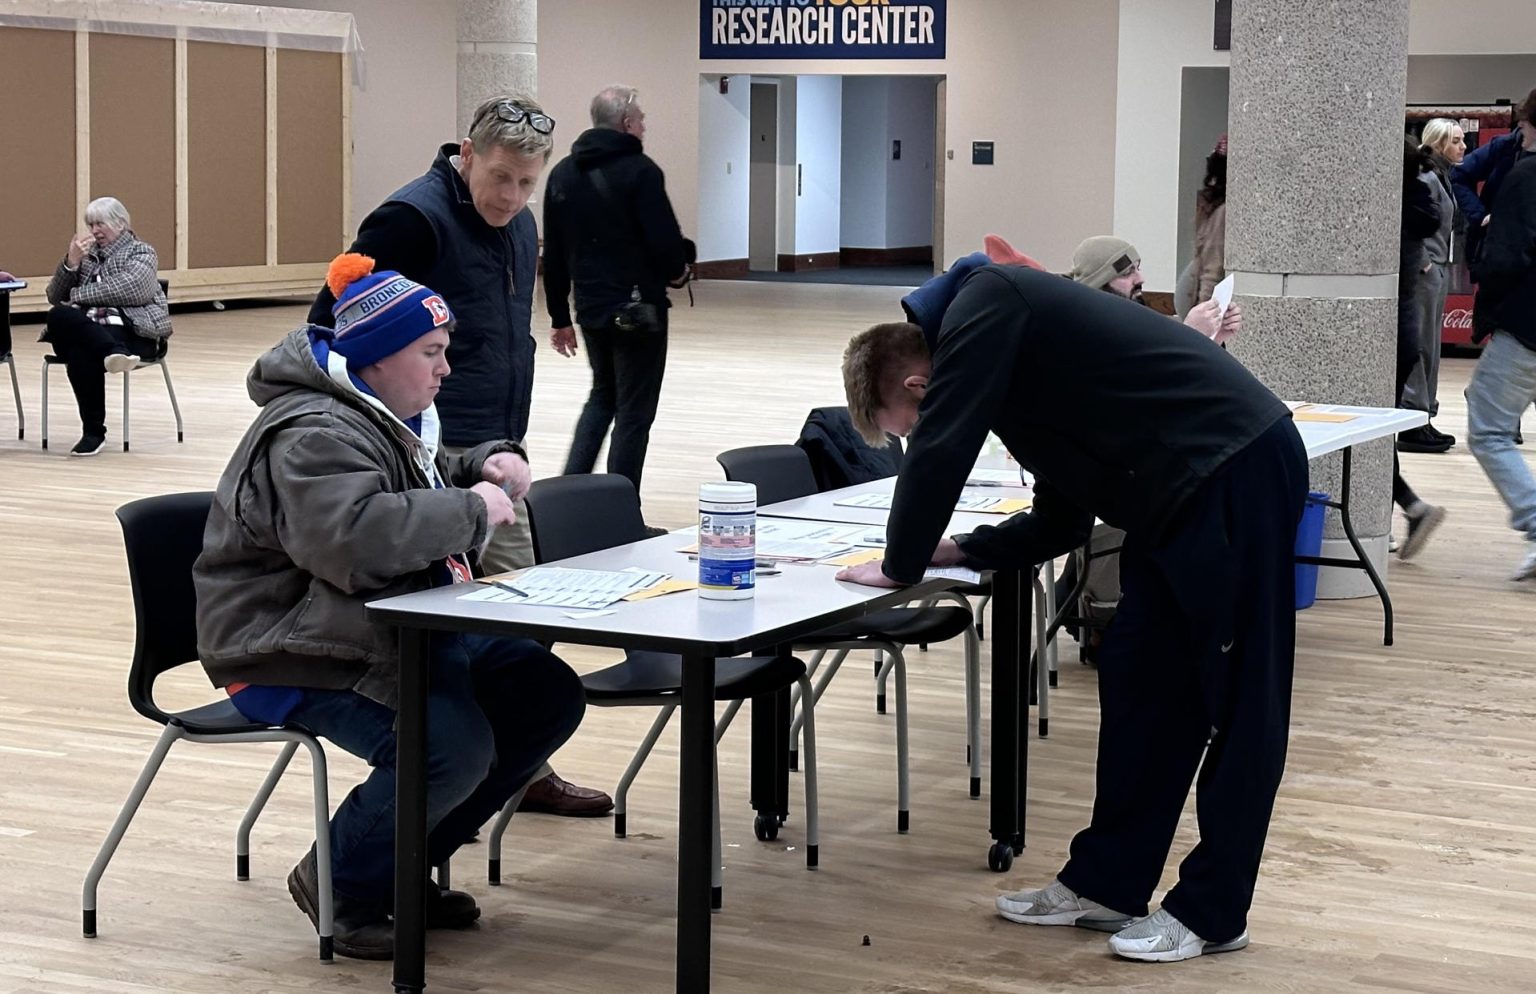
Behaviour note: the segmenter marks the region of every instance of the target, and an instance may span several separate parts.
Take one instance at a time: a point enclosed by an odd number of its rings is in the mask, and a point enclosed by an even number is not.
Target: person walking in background
[[[577,352],[569,299],[574,290],[576,313],[593,376],[592,389],[577,422],[564,473],[591,473],[611,425],[607,471],[628,477],[639,492],[651,428],[656,415],[667,355],[668,287],[684,285],[696,256],[695,244],[683,236],[665,188],[663,171],[644,153],[645,117],[635,88],[615,85],[601,90],[591,102],[592,127],[575,139],[571,153],[551,170],[544,203],[544,286],[552,325],[551,346],[564,357]]]
[[[1405,138],[1398,295],[1395,403],[1402,405],[1405,383],[1420,363],[1422,333],[1418,303],[1418,282],[1422,275],[1425,241],[1434,236],[1439,229],[1442,216],[1429,187],[1423,181],[1424,172],[1430,168],[1427,156],[1411,138]],[[1402,477],[1398,454],[1394,449],[1393,500],[1406,514],[1408,525],[1407,537],[1398,547],[1399,556],[1406,560],[1417,554],[1445,516],[1445,510],[1421,500]],[[1397,449],[1406,449],[1400,434]]]
[[[1195,247],[1194,270],[1197,282],[1194,303],[1198,305],[1210,299],[1216,286],[1225,276],[1224,260],[1225,244],[1225,213],[1228,137],[1223,133],[1207,160],[1206,175],[1196,199],[1195,222]]]
[[[1400,400],[1401,407],[1422,411],[1434,418],[1439,412],[1437,392],[1441,349],[1441,329],[1452,264],[1457,261],[1456,238],[1464,226],[1450,179],[1450,170],[1461,163],[1465,154],[1464,134],[1459,124],[1443,117],[1430,120],[1423,129],[1421,150],[1430,166],[1418,178],[1428,188],[1438,219],[1437,229],[1422,241],[1423,260],[1413,275],[1415,309],[1419,342],[1418,361],[1410,372]],[[1401,451],[1442,452],[1455,444],[1455,437],[1428,424],[1400,434],[1398,443]]]

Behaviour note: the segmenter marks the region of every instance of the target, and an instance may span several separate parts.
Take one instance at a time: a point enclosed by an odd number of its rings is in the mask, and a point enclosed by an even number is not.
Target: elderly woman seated
[[[166,298],[157,278],[158,259],[155,250],[132,233],[128,212],[120,201],[109,196],[91,201],[83,217],[89,231],[75,235],[47,287],[47,298],[52,305],[42,338],[65,363],[82,420],[82,437],[71,450],[72,456],[90,456],[99,453],[105,444],[105,374],[128,372],[145,359],[158,358],[171,331]]]

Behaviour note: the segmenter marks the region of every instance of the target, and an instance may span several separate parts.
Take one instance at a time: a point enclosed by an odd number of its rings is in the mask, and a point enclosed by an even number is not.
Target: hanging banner
[[[908,2],[888,0],[700,0],[700,59],[945,59],[947,0]]]

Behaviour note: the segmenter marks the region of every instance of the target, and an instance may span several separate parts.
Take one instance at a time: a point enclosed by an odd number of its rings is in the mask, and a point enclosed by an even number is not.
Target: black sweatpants
[[[58,357],[64,361],[81,419],[83,435],[105,436],[105,357],[112,353],[131,354],[148,360],[158,354],[159,342],[134,334],[130,325],[119,326],[99,324],[79,308],[66,305],[56,305],[48,312],[43,340],[49,343]]]
[[[1198,843],[1180,865],[1179,881],[1161,905],[1202,938],[1220,943],[1245,930],[1266,834],[1286,755],[1294,658],[1294,541],[1308,483],[1306,452],[1288,417],[1227,461],[1185,504],[1169,536],[1153,548],[1129,534],[1121,552],[1122,600],[1099,653],[1100,730],[1092,823],[1075,837],[1059,879],[1077,893],[1121,913],[1145,916],[1164,867],[1184,803],[1197,773]]]
[[[578,419],[564,474],[592,473],[604,439],[612,425],[606,471],[628,477],[639,491],[652,423],[656,415],[667,355],[667,309],[660,308],[660,329],[655,331],[621,330],[610,324],[592,330],[582,327],[582,336],[593,377],[592,389]]]

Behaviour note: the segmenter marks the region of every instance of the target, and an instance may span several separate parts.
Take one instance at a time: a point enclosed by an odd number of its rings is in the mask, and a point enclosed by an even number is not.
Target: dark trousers
[[[1403,406],[1406,385],[1415,368],[1421,364],[1420,348],[1421,332],[1419,317],[1411,290],[1405,295],[1400,292],[1398,303],[1398,330],[1396,356],[1396,379],[1394,395],[1394,406]],[[1401,474],[1399,456],[1394,445],[1392,492],[1394,503],[1406,510],[1420,500]]]
[[[592,472],[604,439],[612,425],[606,471],[628,477],[639,491],[652,423],[656,415],[665,368],[667,348],[667,311],[661,308],[659,331],[621,331],[611,324],[581,331],[593,377],[592,389],[578,419],[564,471],[567,475]]]
[[[574,732],[584,714],[585,700],[580,679],[563,661],[532,640],[469,635],[434,635],[427,709],[427,849],[430,866],[441,864],[474,835]],[[334,890],[345,898],[386,911],[392,906],[394,870],[396,748],[395,711],[352,691],[308,690],[287,721],[327,739],[369,763],[373,772],[339,804],[330,823]]]
[[[1294,656],[1294,540],[1308,481],[1305,451],[1288,418],[1234,456],[1190,498],[1168,536],[1154,548],[1129,535],[1121,552],[1122,599],[1099,653],[1100,730],[1092,823],[1072,840],[1069,860],[1058,876],[1073,891],[1122,913],[1144,916],[1161,875],[1191,783],[1197,779],[1198,843],[1180,865],[1179,880],[1161,905],[1202,938],[1226,942],[1245,930],[1273,803],[1285,765]]]
[[[81,419],[84,434],[105,436],[105,372],[103,361],[107,355],[115,353],[136,355],[144,359],[152,359],[158,354],[159,344],[156,340],[135,335],[129,325],[118,326],[99,324],[79,308],[58,304],[48,312],[43,340],[49,343],[58,357],[64,361]]]

